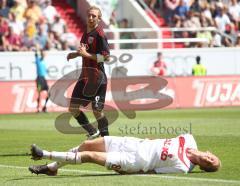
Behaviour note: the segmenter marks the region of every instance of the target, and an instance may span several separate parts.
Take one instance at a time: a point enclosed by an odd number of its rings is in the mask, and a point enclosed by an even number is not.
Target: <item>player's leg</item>
[[[83,143],[78,146],[74,147],[68,151],[71,152],[75,153],[79,152],[88,151],[105,152],[105,145],[104,138],[97,138],[93,140],[87,140],[83,142]],[[51,171],[55,171],[60,168],[66,165],[66,163],[60,162],[53,162],[46,165]]]
[[[75,153],[69,152],[56,152],[48,154],[50,152],[44,151],[43,156],[43,158],[48,159],[55,160],[65,165],[68,164],[75,164],[90,163],[94,163],[99,165],[104,166],[106,161],[107,155],[107,153],[105,152],[101,152],[87,151]],[[29,171],[36,174],[45,174],[50,176],[54,176],[57,175],[57,170],[52,170],[46,165],[33,165],[29,167]]]
[[[106,84],[101,84],[97,92],[95,97],[94,98],[94,102],[93,100],[92,105],[93,113],[98,123],[98,127],[101,136],[107,136],[109,135],[108,126],[108,121],[105,115],[104,114],[103,110],[105,102],[105,98],[107,86]]]
[[[104,138],[102,137],[98,138],[97,138],[93,140],[87,140],[85,141],[81,144],[80,145],[78,148],[79,153],[80,152],[87,151],[105,152],[106,152],[105,143]]]
[[[38,95],[37,100],[37,112],[39,112],[40,102],[41,87],[41,85],[40,78],[38,77],[37,76],[36,82],[36,86]]]
[[[93,163],[103,166],[105,166],[107,155],[107,153],[106,152],[102,152],[88,151],[85,151],[77,153],[80,154],[81,158],[81,162],[84,163]]]
[[[104,111],[93,110],[93,113],[98,123],[98,128],[100,132],[100,134],[102,137],[105,136],[109,136],[108,125],[108,121],[106,117],[103,112]]]
[[[58,152],[54,151],[50,152],[46,150],[43,150],[36,146],[37,145],[32,145],[31,148],[32,159],[37,160],[44,159],[55,160],[53,161],[63,162],[69,164],[78,164],[90,162],[92,163],[96,163],[100,165],[105,165],[106,157],[106,152],[105,152],[85,151],[73,153],[74,152]]]
[[[47,82],[44,77],[43,79],[43,88],[46,92],[47,90],[47,98],[45,99],[45,103],[43,109],[42,110],[43,112],[47,112],[47,108],[46,105],[47,107],[47,103],[48,101],[50,96],[48,91],[49,89]]]
[[[47,103],[49,99],[50,96],[48,92],[47,98],[45,99],[45,103],[43,109],[42,110],[43,112],[47,112]]]
[[[92,140],[88,140],[84,143],[83,143],[79,146],[70,149],[71,152],[74,152],[74,154],[79,151],[83,152],[86,151],[95,151],[106,152],[106,150],[111,151],[109,152],[115,151],[115,152],[119,151],[120,147],[121,147],[124,140],[124,138],[118,137],[105,137],[103,138],[99,138]],[[56,175],[59,168],[67,164],[69,164],[65,162],[60,161],[58,162],[54,162],[47,165],[38,165],[30,166],[29,169],[32,173],[39,174],[45,174],[51,176],[52,176]],[[38,150],[37,149],[39,148],[35,148],[35,149],[32,153],[33,159],[41,159],[43,155],[42,149]],[[112,155],[108,153],[109,154],[108,158],[109,162],[106,162],[107,168],[111,169],[112,159],[118,159],[119,155],[120,154],[112,154]],[[115,166],[118,162],[114,162]],[[65,155],[67,154],[62,154]]]
[[[38,91],[37,104],[37,112],[40,112],[39,108],[40,106],[40,97],[41,93],[42,92]]]
[[[83,98],[82,93],[83,87],[84,89],[84,84],[80,81],[78,81],[75,86],[73,91],[72,94],[70,102],[69,111],[82,127],[87,131],[90,136],[95,134],[96,132],[97,134],[97,130],[90,124],[88,119],[84,112],[80,110],[80,105],[87,106],[87,105],[90,101]]]
[[[43,172],[47,173],[52,172],[57,172],[58,169],[68,164],[63,162],[58,162],[56,161],[51,163],[50,163],[46,165],[45,166],[45,171]],[[71,152],[75,153],[79,152],[79,147],[81,146],[76,146],[78,147],[74,147],[67,152]]]

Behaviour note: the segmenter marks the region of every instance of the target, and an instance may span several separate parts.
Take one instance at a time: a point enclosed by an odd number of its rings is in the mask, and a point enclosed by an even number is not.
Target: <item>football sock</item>
[[[108,121],[106,117],[104,116],[102,117],[97,120],[98,124],[98,128],[102,137],[105,136],[109,136],[108,125]]]
[[[67,152],[71,152],[75,153],[79,152],[79,147],[81,146],[78,146],[74,147]]]
[[[37,110],[39,113],[40,100],[40,98],[38,94],[37,103]]]
[[[97,132],[95,128],[90,124],[88,119],[86,115],[81,111],[79,115],[76,117],[75,117],[78,122],[89,134],[90,135],[92,135]]]
[[[69,164],[81,164],[81,155],[80,153],[66,152],[55,152],[57,151],[50,152],[43,150],[43,158],[57,161],[62,162]]]
[[[48,96],[45,101],[44,107],[46,107],[47,103],[49,99],[49,96]]]
[[[48,164],[47,163],[47,167],[51,170],[54,171],[68,164],[64,162],[53,162]]]
[[[66,165],[68,163],[62,162],[54,162],[47,164],[48,168],[53,171],[54,171]],[[79,152],[78,149],[79,151],[79,146],[78,146],[76,147],[75,147],[69,150],[69,152],[75,153]]]

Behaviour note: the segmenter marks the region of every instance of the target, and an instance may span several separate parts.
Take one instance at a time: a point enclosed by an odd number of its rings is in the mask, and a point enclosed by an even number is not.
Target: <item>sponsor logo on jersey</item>
[[[94,37],[90,37],[92,36],[88,37],[88,44],[92,44],[94,40]]]

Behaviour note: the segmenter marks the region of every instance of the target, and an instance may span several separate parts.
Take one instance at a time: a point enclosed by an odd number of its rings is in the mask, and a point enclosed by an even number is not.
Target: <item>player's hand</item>
[[[79,55],[77,53],[73,52],[71,54],[70,52],[67,56],[67,60],[69,61],[69,60],[77,57]]]
[[[81,57],[86,57],[87,53],[87,50],[86,45],[85,45],[81,43],[80,46],[79,46],[77,51],[79,55],[83,56]]]

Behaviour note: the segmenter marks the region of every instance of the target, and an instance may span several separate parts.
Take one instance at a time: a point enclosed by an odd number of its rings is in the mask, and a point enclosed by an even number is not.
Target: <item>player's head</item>
[[[160,52],[158,52],[157,55],[158,58],[161,58],[162,57],[162,53]]]
[[[201,170],[203,170],[207,172],[214,172],[218,171],[221,166],[221,162],[217,156],[208,151],[204,152],[200,152],[199,156],[199,160],[198,165],[199,165]]]
[[[98,25],[101,20],[102,14],[100,8],[99,8],[96,6],[91,6],[87,11],[87,24],[89,28],[94,28]]]
[[[197,64],[200,64],[201,57],[199,56],[197,56],[196,59]]]

